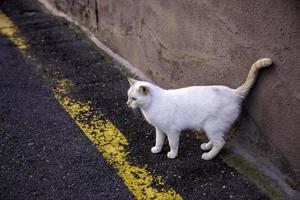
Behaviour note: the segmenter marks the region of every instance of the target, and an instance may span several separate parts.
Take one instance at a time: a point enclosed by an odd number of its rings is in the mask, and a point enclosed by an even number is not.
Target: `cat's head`
[[[128,98],[127,105],[131,108],[135,109],[136,108],[146,108],[150,104],[151,98],[151,89],[150,91],[151,84],[146,82],[140,81],[130,78],[128,78],[129,84],[130,82],[130,87],[127,94],[128,94]]]

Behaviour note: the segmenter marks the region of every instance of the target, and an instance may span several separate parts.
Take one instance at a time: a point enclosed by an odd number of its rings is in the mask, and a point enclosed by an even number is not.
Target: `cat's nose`
[[[129,99],[127,102],[128,107],[130,105],[131,101]]]

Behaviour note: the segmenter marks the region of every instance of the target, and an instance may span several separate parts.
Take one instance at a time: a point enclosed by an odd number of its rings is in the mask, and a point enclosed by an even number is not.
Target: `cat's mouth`
[[[137,106],[136,106],[132,104],[128,105],[128,107],[132,109],[137,109]]]
[[[128,100],[127,103],[127,105],[129,108],[136,109],[137,107],[133,102],[132,100]]]
[[[131,107],[132,100],[128,100],[127,103],[128,107]]]

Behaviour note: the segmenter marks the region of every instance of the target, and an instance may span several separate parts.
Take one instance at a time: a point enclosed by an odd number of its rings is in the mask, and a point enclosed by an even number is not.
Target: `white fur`
[[[194,129],[200,131],[204,131],[209,139],[209,142],[201,145],[201,149],[210,151],[202,154],[202,159],[209,160],[216,156],[225,144],[223,137],[238,116],[240,112],[242,100],[253,84],[255,80],[246,80],[248,88],[236,89],[232,89],[225,86],[194,86],[172,90],[166,90],[147,82],[137,81],[133,79],[129,79],[131,86],[128,91],[128,105],[133,108],[140,108],[146,120],[156,128],[156,145],[151,149],[152,153],[158,153],[161,151],[166,135],[169,141],[170,151],[167,155],[170,158],[176,158],[178,151],[180,131],[187,129]],[[256,65],[252,65],[250,72],[255,74],[254,79],[256,78],[257,70],[265,65],[265,61],[258,65],[256,61]]]

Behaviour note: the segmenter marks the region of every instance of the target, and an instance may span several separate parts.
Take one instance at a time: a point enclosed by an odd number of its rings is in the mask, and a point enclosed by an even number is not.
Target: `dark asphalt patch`
[[[0,35],[0,130],[1,138],[0,155],[1,159],[0,180],[0,199],[6,200],[31,199],[134,199],[122,181],[111,167],[107,166],[101,155],[75,124],[68,114],[66,114],[49,91],[44,82],[38,77],[34,67],[26,64],[18,49],[6,39]]]
[[[30,44],[30,52],[42,62],[43,66],[53,66],[53,69],[43,69],[45,73],[50,74],[54,71],[59,71],[64,77],[73,81],[78,88],[72,95],[77,99],[84,101],[88,100],[92,102],[94,108],[99,108],[128,138],[131,161],[142,166],[147,165],[150,171],[163,176],[167,183],[186,199],[268,199],[268,197],[264,194],[245,177],[232,168],[227,166],[221,159],[217,158],[211,161],[205,161],[201,159],[200,141],[196,139],[195,135],[188,131],[182,135],[178,159],[171,160],[166,157],[168,149],[166,144],[162,153],[155,156],[149,151],[154,144],[154,129],[144,121],[141,115],[135,115],[126,105],[126,92],[129,86],[125,77],[116,68],[114,63],[102,56],[81,36],[80,32],[70,29],[69,24],[41,11],[36,1],[20,1],[6,1],[1,6],[4,11],[17,25],[22,33]],[[65,122],[61,115],[67,116],[60,111],[56,119],[49,113],[45,121],[50,127],[53,123],[50,118],[55,119],[57,124]],[[61,127],[61,131],[72,132],[73,137],[82,137],[82,133],[73,124],[67,129]],[[64,150],[60,155],[67,158],[72,157],[74,153]],[[90,152],[83,154],[77,154],[78,163],[87,156]],[[124,189],[118,197],[125,199],[129,193]],[[95,180],[87,180],[88,184],[94,189]],[[80,144],[73,141],[69,145],[75,147]],[[82,148],[86,145],[93,149],[86,138],[86,143]],[[24,157],[32,156],[29,151]],[[75,188],[82,182],[75,182]],[[97,169],[95,165],[86,167]],[[99,182],[107,182],[99,177]],[[45,177],[52,176],[46,173]],[[37,16],[41,21],[33,17]],[[57,148],[62,144],[58,143]]]

